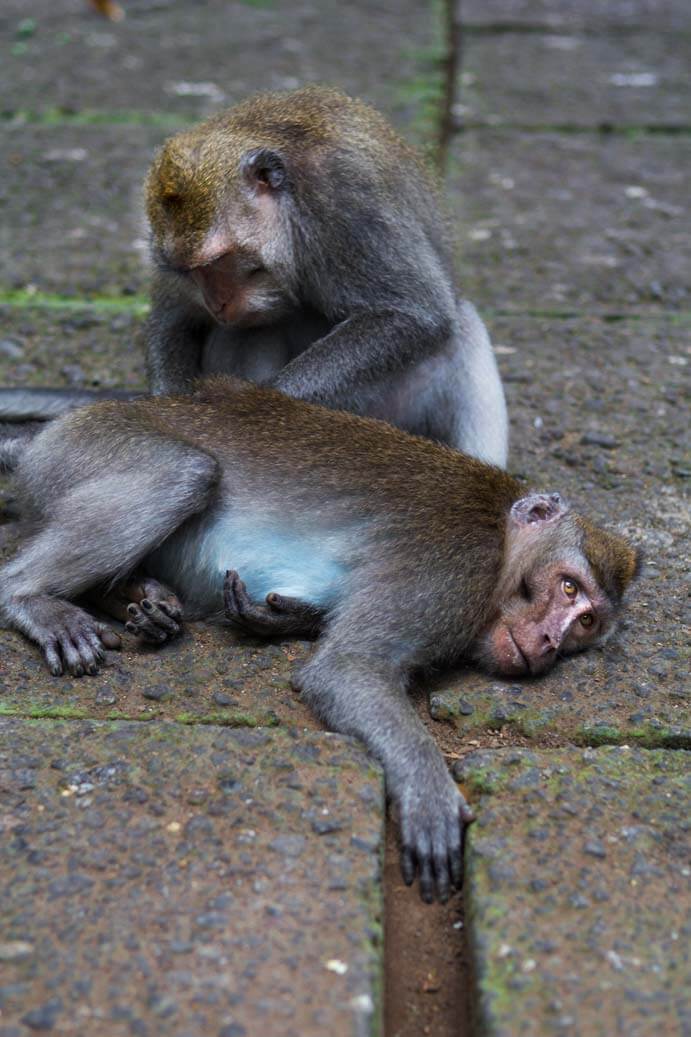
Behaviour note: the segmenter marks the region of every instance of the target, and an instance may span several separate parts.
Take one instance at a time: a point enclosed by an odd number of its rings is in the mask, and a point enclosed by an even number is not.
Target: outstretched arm
[[[339,633],[335,626],[295,680],[305,698],[327,726],[333,730],[359,737],[383,765],[388,793],[398,809],[401,833],[401,866],[405,882],[410,885],[418,874],[422,899],[430,903],[436,895],[444,902],[453,888],[461,885],[464,829],[474,816],[450,775],[440,751],[421,723],[407,697],[404,675],[380,656],[363,655],[339,643]]]

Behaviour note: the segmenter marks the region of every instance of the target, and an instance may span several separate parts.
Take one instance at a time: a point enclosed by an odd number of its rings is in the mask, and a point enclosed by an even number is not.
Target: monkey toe
[[[63,673],[63,665],[61,657],[57,649],[57,641],[53,639],[42,647],[43,655],[49,670],[52,676],[61,676]]]
[[[147,615],[150,621],[154,623],[157,627],[172,637],[176,636],[180,631],[180,626],[176,619],[170,616],[163,606],[164,602],[153,602],[149,599],[144,598],[141,603],[141,608]]]
[[[125,629],[141,639],[153,644],[162,644],[174,638],[180,631],[180,625],[160,610],[157,603],[152,602],[148,599],[143,599],[140,605],[131,602],[127,608],[129,618],[125,625]]]
[[[96,625],[96,631],[101,643],[106,650],[120,650],[122,645],[122,641],[119,635],[111,628],[105,624],[100,623]]]
[[[158,600],[156,603],[161,611],[172,620],[178,623],[182,620],[182,606],[180,602],[174,598]]]
[[[146,576],[142,581],[139,587],[139,593],[133,594],[131,600],[143,605],[145,601],[152,603],[160,609],[162,613],[171,619],[180,622],[183,612],[181,602],[171,590],[152,577]]]

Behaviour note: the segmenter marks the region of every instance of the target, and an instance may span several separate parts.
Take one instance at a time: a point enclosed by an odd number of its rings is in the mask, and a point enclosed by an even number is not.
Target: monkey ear
[[[532,493],[514,502],[511,508],[510,516],[513,523],[518,526],[525,526],[553,521],[564,516],[569,511],[569,506],[559,493],[546,494],[542,493]]]
[[[241,158],[241,171],[248,183],[256,189],[264,192],[268,191],[275,192],[284,187],[287,181],[287,173],[284,161],[277,152],[267,148],[259,148],[248,152]]]

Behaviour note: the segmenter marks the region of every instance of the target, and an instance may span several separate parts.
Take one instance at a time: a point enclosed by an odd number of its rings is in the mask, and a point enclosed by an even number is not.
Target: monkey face
[[[475,658],[491,672],[507,676],[538,675],[547,672],[559,658],[583,650],[603,640],[612,632],[619,599],[610,589],[614,584],[608,576],[607,566],[593,564],[589,556],[598,542],[606,540],[614,562],[621,568],[619,555],[634,556],[634,550],[619,537],[599,531],[590,532],[590,551],[586,552],[582,521],[570,512],[569,506],[559,494],[532,493],[514,502],[507,521],[506,550],[502,576],[496,592],[492,619],[479,640],[474,653]],[[609,570],[615,564],[609,559]]]
[[[219,324],[246,327],[268,325],[284,317],[296,303],[286,271],[293,270],[292,238],[285,220],[284,190],[285,170],[279,155],[265,148],[250,149],[239,159],[233,147],[227,161],[213,161],[214,147],[195,144],[193,134],[184,134],[169,141],[152,168],[147,183],[147,210],[151,231],[152,257],[162,271],[179,275],[195,285],[207,310]]]
[[[599,588],[585,559],[569,552],[563,560],[537,566],[523,572],[514,594],[505,602],[496,618],[481,638],[480,659],[489,670],[505,676],[540,675],[552,668],[558,658],[584,650],[600,641],[612,630],[613,608],[606,594]]]

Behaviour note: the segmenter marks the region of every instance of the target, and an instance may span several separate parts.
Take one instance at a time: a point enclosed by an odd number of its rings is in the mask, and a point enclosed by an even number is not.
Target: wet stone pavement
[[[616,638],[538,681],[499,681],[467,670],[437,675],[428,687],[427,725],[439,739],[478,815],[468,844],[465,901],[470,974],[448,981],[469,983],[475,1011],[468,1033],[507,1037],[691,1034],[691,978],[688,949],[691,693],[688,680],[690,251],[687,233],[691,16],[683,0],[555,3],[538,0],[468,0],[459,117],[466,127],[451,144],[447,182],[449,224],[458,244],[459,284],[488,320],[507,394],[511,423],[511,470],[532,487],[553,490],[643,546],[647,563]],[[97,679],[53,680],[20,636],[0,630],[0,1037],[46,1032],[109,1037],[363,1036],[382,1032],[383,915],[381,774],[357,744],[322,732],[289,683],[291,670],[311,650],[307,644],[240,640],[221,626],[190,624],[180,641],[157,653],[128,638]],[[438,11],[412,1],[371,4],[122,0],[128,16],[118,25],[97,18],[83,0],[5,0],[0,18],[0,385],[145,386],[141,334],[148,289],[141,183],[152,154],[168,134],[256,90],[327,80],[378,105],[413,141],[430,143],[440,82]],[[0,553],[12,550],[16,512],[11,482],[0,477]],[[419,948],[421,973],[434,971],[434,947]],[[437,1037],[459,1032],[451,1018],[428,1031]],[[411,1026],[385,1037],[421,1037],[410,1012]]]

